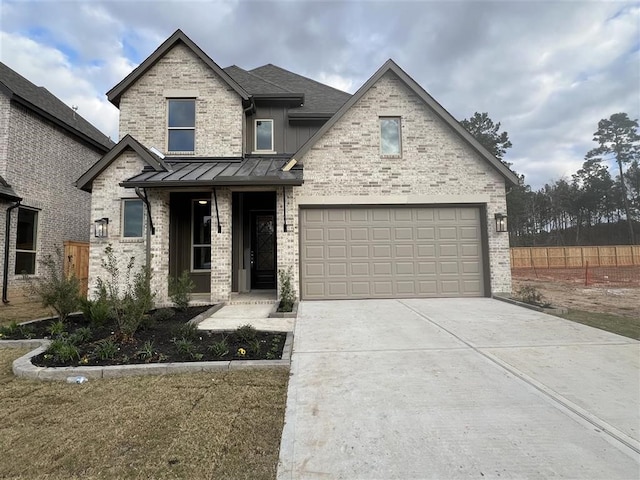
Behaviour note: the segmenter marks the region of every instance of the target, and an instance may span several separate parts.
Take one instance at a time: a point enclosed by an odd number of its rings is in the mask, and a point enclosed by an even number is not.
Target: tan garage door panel
[[[438,208],[416,207],[377,207],[371,208],[301,209],[301,287],[302,299],[384,298],[458,296],[480,296],[484,295],[480,211],[473,207],[444,207]]]

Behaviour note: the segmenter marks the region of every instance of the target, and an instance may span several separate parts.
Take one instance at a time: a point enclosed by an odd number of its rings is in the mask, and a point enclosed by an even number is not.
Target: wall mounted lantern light
[[[505,215],[501,213],[495,213],[496,232],[501,233],[507,232],[507,215]]]
[[[108,238],[108,229],[109,219],[105,217],[95,220],[94,224],[95,228],[95,238]]]

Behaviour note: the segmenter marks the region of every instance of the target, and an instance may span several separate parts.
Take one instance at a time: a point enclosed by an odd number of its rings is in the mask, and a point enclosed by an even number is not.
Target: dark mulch
[[[199,330],[188,321],[211,307],[190,307],[184,312],[172,309],[175,314],[170,318],[155,322],[150,314],[143,325],[132,338],[124,339],[116,332],[115,325],[99,326],[93,325],[82,315],[75,315],[68,317],[62,337],[73,337],[81,329],[90,328],[88,340],[75,342],[78,353],[73,360],[63,361],[49,351],[32,358],[34,365],[50,367],[69,366],[97,366],[170,362],[182,362],[203,361],[280,359],[286,338],[286,333],[258,332],[250,330],[243,335],[241,331],[214,333]],[[51,319],[2,330],[2,339],[51,338],[50,327],[57,320]],[[109,350],[108,345],[114,352],[110,355],[103,353]]]

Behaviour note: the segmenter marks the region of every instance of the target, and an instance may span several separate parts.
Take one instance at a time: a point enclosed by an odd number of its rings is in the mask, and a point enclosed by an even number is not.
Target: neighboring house
[[[56,246],[62,248],[65,240],[88,242],[89,238],[91,196],[75,188],[74,181],[114,145],[108,138],[43,87],[38,87],[0,62],[0,229],[2,236],[0,242],[0,269],[4,303],[20,295],[24,285],[23,274],[38,275],[40,270],[39,260],[48,254],[54,254]]]
[[[505,191],[519,179],[476,141],[433,98],[390,59],[352,96],[270,64],[248,71],[235,66],[222,69],[179,29],[107,95],[120,110],[120,142],[77,181],[78,188],[92,192],[92,218],[108,220],[108,237],[91,237],[90,284],[105,273],[100,265],[107,245],[111,243],[123,267],[133,255],[139,266],[149,261],[158,302],[168,302],[168,278],[189,270],[198,293],[212,301],[226,301],[233,292],[277,288],[278,270],[292,269],[294,287],[302,299],[480,296],[511,290],[508,235],[496,231],[495,214],[506,214]]]

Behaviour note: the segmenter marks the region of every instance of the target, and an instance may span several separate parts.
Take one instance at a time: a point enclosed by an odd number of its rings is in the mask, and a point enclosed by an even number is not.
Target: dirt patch
[[[522,285],[529,285],[535,287],[543,296],[549,302],[554,306],[565,307],[573,309],[604,313],[614,314],[630,318],[640,318],[640,286],[623,286],[600,284],[585,286],[584,281],[580,279],[563,279],[553,278],[549,273],[542,278],[532,278],[528,275],[523,276],[514,270],[513,275],[513,290],[514,294]]]

